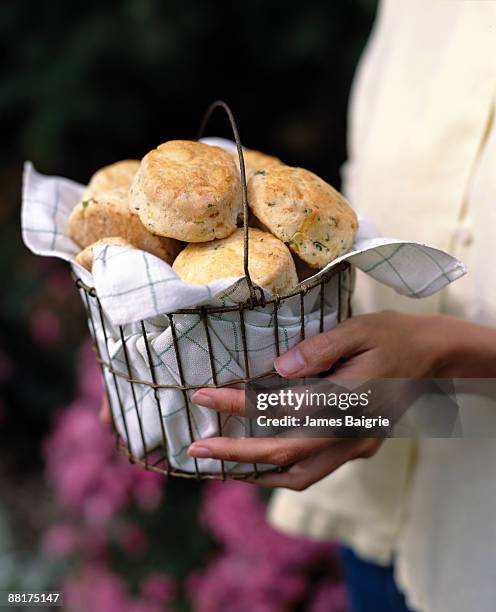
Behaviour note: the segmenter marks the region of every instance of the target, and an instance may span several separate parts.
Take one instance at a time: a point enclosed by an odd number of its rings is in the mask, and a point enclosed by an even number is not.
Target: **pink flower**
[[[100,375],[94,356],[86,345],[81,353],[82,370],[85,374],[81,381],[81,397],[56,416],[52,433],[45,441],[43,449],[46,462],[47,479],[52,486],[61,505],[81,517],[88,525],[103,526],[112,518],[134,501],[144,509],[151,510],[157,508],[163,497],[164,479],[160,474],[145,471],[141,467],[130,464],[122,453],[116,449],[114,439],[109,427],[102,424],[98,417],[101,388]]]
[[[30,329],[32,337],[37,344],[44,349],[48,349],[59,343],[61,338],[61,332],[60,323],[56,316],[50,310],[39,310],[32,315],[30,321]]]
[[[209,563],[205,571],[195,576],[188,585],[195,612],[211,612],[236,609],[236,612],[267,612],[290,609],[293,605],[303,602],[307,591],[307,578],[304,572],[291,572],[284,568],[261,558],[256,561],[244,558],[242,550],[236,553],[222,554]]]
[[[105,523],[134,499],[143,507],[150,509],[156,508],[162,498],[164,480],[160,475],[145,471],[140,467],[131,465],[116,449],[113,437],[109,429],[100,423],[96,411],[83,402],[74,404],[58,415],[53,432],[45,442],[44,447],[48,480],[53,487],[62,505],[67,508],[81,513],[90,524]]]
[[[272,529],[265,519],[265,508],[255,487],[238,482],[210,483],[205,487],[201,518],[203,524],[218,540],[222,547],[220,554],[208,564],[204,571],[193,576],[189,582],[189,590],[195,612],[210,612],[235,609],[239,612],[269,612],[296,608],[307,609],[307,604],[312,600],[315,582],[325,580],[325,584],[335,585],[339,579],[339,571],[335,556],[335,547],[331,544],[311,541],[307,539],[290,537]]]
[[[126,553],[133,556],[141,556],[145,554],[149,547],[149,542],[147,536],[140,526],[129,521],[121,524],[118,529],[118,539],[121,546]]]
[[[64,603],[67,610],[71,612],[86,612],[90,611],[101,612],[165,612],[164,605],[147,600],[141,600],[131,595],[124,580],[112,572],[107,565],[100,562],[85,565],[80,572],[66,580],[62,587],[65,596]]]
[[[313,562],[317,557],[331,558],[336,546],[328,543],[312,541],[301,537],[290,537],[273,529],[267,522],[265,516],[265,507],[256,489],[251,485],[237,481],[227,483],[217,482],[209,483],[205,488],[201,519],[203,525],[229,550],[242,550],[245,557],[257,556],[263,555],[270,559],[291,564],[291,558],[299,566]],[[245,537],[248,532],[250,537]]]
[[[148,601],[138,601],[136,600],[129,603],[128,607],[125,612],[166,612],[168,611],[159,605],[152,604]]]
[[[129,598],[125,582],[122,578],[115,575],[104,565],[95,563],[85,566],[80,573],[69,578],[62,587],[65,596],[64,607],[72,612],[88,612],[89,610],[111,612],[123,612],[128,608]]]
[[[81,396],[87,400],[94,404],[95,408],[99,408],[103,395],[103,384],[101,370],[96,359],[96,353],[89,339],[83,345],[79,352],[78,367],[78,389]]]
[[[140,591],[143,598],[149,601],[164,605],[170,603],[174,598],[176,591],[176,586],[174,581],[168,576],[161,574],[152,574],[146,578],[141,582]]]
[[[79,542],[79,537],[76,529],[71,525],[67,523],[60,523],[52,526],[47,529],[43,535],[42,544],[42,549],[48,556],[58,558],[68,557],[77,550]]]
[[[328,612],[332,609],[332,612],[347,612],[349,608],[345,586],[341,583],[327,581],[323,581],[314,592],[309,606],[308,607],[308,612]]]
[[[92,561],[100,559],[105,559],[107,550],[108,540],[108,535],[105,526],[97,527],[93,525],[91,526],[85,526],[84,530],[84,534],[81,535],[81,558]]]
[[[142,509],[150,512],[158,508],[162,500],[165,480],[160,474],[144,470],[138,466],[134,466],[135,474],[135,481],[133,487],[133,492],[135,500]]]

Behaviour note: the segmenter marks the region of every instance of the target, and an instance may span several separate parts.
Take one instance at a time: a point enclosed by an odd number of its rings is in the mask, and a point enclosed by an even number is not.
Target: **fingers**
[[[346,462],[358,458],[364,458],[373,456],[382,443],[382,440],[372,439],[363,439],[361,440],[338,440],[335,445],[323,449],[319,452],[293,465],[287,470],[283,472],[269,472],[262,474],[257,478],[248,482],[267,488],[286,488],[301,491],[307,488],[333,472]]]
[[[193,394],[191,399],[195,404],[216,410],[225,413],[242,417],[245,413],[245,391],[226,387],[217,389],[207,388],[200,389]]]
[[[350,320],[340,324],[337,328],[307,339],[302,342],[276,359],[274,363],[275,368],[280,375],[286,377],[301,377],[319,373],[330,369],[339,359],[348,357],[361,347],[362,337],[357,331],[357,325]]]
[[[287,470],[283,472],[270,472],[263,474],[250,482],[266,488],[287,488],[300,491],[307,488],[324,477],[331,473],[349,459],[349,449],[347,449],[346,442],[339,441],[331,448],[324,449],[318,453],[301,461],[296,463]]]
[[[110,425],[111,423],[111,417],[110,410],[107,399],[105,396],[102,399],[102,401],[99,413],[99,418],[102,423],[106,425]]]
[[[188,450],[188,455],[200,458],[212,458],[245,463],[266,463],[283,467],[290,466],[285,472],[267,472],[248,482],[267,488],[282,487],[301,491],[323,478],[348,461],[358,458],[364,458],[373,456],[382,443],[383,439],[367,438],[350,440],[346,439],[334,439],[314,438],[310,439],[248,438],[211,438],[193,443]]]
[[[245,463],[266,463],[281,466],[286,466],[303,459],[315,453],[328,446],[336,445],[336,440],[324,438],[295,438],[291,439],[279,438],[237,438],[220,437],[201,440],[192,444],[188,450],[188,456],[202,458],[212,458]]]

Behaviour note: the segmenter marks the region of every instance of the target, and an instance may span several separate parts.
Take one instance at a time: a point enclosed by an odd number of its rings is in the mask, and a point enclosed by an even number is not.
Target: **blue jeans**
[[[341,548],[341,557],[343,565],[351,612],[411,612],[406,605],[403,593],[398,589],[394,579],[394,565],[384,567],[357,557],[352,550],[346,547]]]

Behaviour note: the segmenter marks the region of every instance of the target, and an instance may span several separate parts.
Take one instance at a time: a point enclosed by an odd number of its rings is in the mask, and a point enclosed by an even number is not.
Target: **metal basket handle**
[[[217,100],[208,107],[201,122],[197,135],[197,139],[200,139],[203,135],[206,127],[213,113],[216,108],[222,108],[227,114],[232,130],[237,149],[239,161],[241,180],[242,194],[243,216],[244,255],[244,274],[250,292],[250,296],[252,304],[256,303],[256,295],[250,275],[248,266],[249,260],[248,256],[249,246],[248,221],[248,204],[247,185],[245,167],[243,151],[236,122],[233,114],[229,106],[223,100]]]

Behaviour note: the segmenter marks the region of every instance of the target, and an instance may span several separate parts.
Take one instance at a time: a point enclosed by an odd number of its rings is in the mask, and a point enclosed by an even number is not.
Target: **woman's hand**
[[[366,380],[376,378],[410,378],[433,377],[442,364],[440,346],[435,347],[435,317],[416,316],[394,311],[385,311],[379,313],[359,316],[349,319],[332,330],[305,340],[275,360],[275,368],[282,377],[307,377],[331,370],[335,378],[349,378]]]
[[[99,411],[99,418],[101,422],[105,425],[110,425],[112,421],[109,404],[106,396],[104,395],[102,399]]]
[[[407,378],[480,377],[496,375],[496,330],[457,320],[451,317],[410,315],[394,311],[386,311],[380,313],[355,317],[344,322],[332,330],[306,340],[275,360],[275,367],[281,376],[291,378],[312,376],[327,371],[333,378],[350,379]],[[188,450],[189,455],[195,457],[208,457],[232,461],[266,463],[290,467],[284,472],[261,475],[255,482],[263,486],[291,488],[301,490],[321,479],[349,460],[373,456],[383,440],[373,439],[257,438],[219,438],[206,439],[193,443]],[[216,389],[206,388],[198,390],[192,397],[193,402],[222,412],[244,415],[244,391],[227,388]]]
[[[373,456],[382,443],[382,439],[366,438],[344,439],[330,438],[240,438],[218,437],[205,439],[195,442],[189,447],[188,454],[193,457],[204,458],[208,457],[212,458],[249,463],[268,463],[288,469],[278,472],[270,472],[262,474],[251,482],[269,488],[282,487],[301,491],[321,479],[348,461],[358,458],[365,458]],[[244,416],[244,391],[230,388],[212,389],[200,389],[193,396],[193,402],[233,415]]]
[[[305,377],[324,372],[337,379],[419,378],[424,377],[477,378],[496,377],[496,330],[444,316],[423,316],[404,314],[393,310],[380,313],[355,317],[346,321],[331,331],[307,339],[274,361],[276,369],[284,377]],[[187,452],[192,456],[213,458],[250,463],[268,463],[287,468],[284,472],[265,473],[253,482],[268,487],[283,487],[301,490],[321,479],[349,460],[373,456],[381,445],[382,439],[361,438],[357,439],[315,438],[221,438],[203,439],[192,444]],[[195,403],[223,412],[239,415],[244,415],[244,391],[228,388],[213,389],[205,387],[191,396]],[[100,417],[104,423],[110,423],[110,412],[107,402],[103,399]]]

